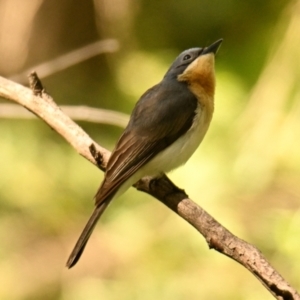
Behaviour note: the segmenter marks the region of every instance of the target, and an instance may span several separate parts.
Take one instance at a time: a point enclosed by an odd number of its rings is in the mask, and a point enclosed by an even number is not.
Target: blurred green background
[[[280,0],[276,1],[202,0],[169,1],[117,0],[74,1],[68,0],[0,0],[0,75],[27,83],[23,71],[101,39],[114,38],[120,43],[119,51],[99,55],[43,78],[45,87],[59,105],[87,105],[129,113],[142,92],[160,80],[175,57],[183,50],[191,47],[207,45],[222,37],[224,41],[216,60],[217,83],[215,115],[209,131],[202,145],[186,165],[170,174],[171,179],[181,187],[198,203],[235,234],[258,247],[277,270],[296,288],[300,289],[300,85],[300,1]],[[142,300],[159,299],[215,299],[252,300],[273,298],[252,275],[235,262],[213,251],[209,251],[204,239],[189,225],[157,201],[149,196],[131,189],[111,205],[96,229],[79,264],[69,271],[64,266],[67,258],[93,208],[93,197],[103,177],[102,173],[76,153],[63,139],[40,120],[11,119],[3,116],[0,120],[0,241],[0,298],[10,300],[57,299],[61,300],[106,299]],[[115,126],[78,122],[102,146],[112,149],[122,129]],[[0,110],[5,110],[1,105],[8,102],[1,98]]]

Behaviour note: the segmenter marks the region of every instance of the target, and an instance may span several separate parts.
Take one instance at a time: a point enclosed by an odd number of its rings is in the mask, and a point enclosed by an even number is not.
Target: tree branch
[[[238,262],[251,272],[270,292],[276,299],[285,300],[300,300],[300,296],[295,289],[291,287],[273,267],[268,262],[258,250],[253,246],[235,236],[226,229],[204,210],[190,199],[185,192],[174,185],[166,175],[159,178],[146,177],[142,179],[134,185],[138,190],[145,192],[156,198],[188,222],[202,234],[208,243],[209,248],[214,249]],[[111,152],[98,145],[56,105],[52,98],[44,92],[42,85],[35,93],[41,96],[35,96],[31,90],[20,85],[0,77],[0,96],[4,98],[18,103],[33,113],[40,118],[69,142],[78,153],[103,170],[104,171]],[[89,149],[94,144],[97,154],[97,162]],[[38,80],[36,74],[32,72],[31,79],[33,82]]]
[[[21,72],[21,73],[10,76],[9,79],[15,81],[23,83],[26,79],[31,70],[35,70],[39,73],[39,77],[43,78],[63,70],[67,68],[82,62],[93,57],[102,53],[109,53],[116,52],[119,48],[119,44],[117,40],[113,39],[105,39],[90,44],[80,48],[59,56],[53,59],[32,67],[31,68]]]
[[[130,117],[126,114],[115,111],[110,110],[91,107],[80,105],[82,106],[63,105],[60,106],[61,110],[73,120],[104,124],[115,125],[124,128],[127,124]],[[32,119],[36,118],[32,113],[20,106],[15,104],[0,103],[0,118],[5,119]]]

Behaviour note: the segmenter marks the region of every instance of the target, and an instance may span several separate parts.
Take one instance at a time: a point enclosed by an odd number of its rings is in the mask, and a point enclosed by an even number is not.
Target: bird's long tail
[[[92,233],[97,222],[104,211],[107,207],[110,202],[111,199],[107,199],[107,200],[103,202],[95,208],[89,220],[86,225],[77,242],[72,252],[69,257],[67,262],[66,265],[68,268],[72,268],[78,261],[80,258],[89,239]]]

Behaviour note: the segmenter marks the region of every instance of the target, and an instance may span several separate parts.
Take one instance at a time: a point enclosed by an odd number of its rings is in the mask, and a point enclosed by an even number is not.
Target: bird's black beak
[[[205,48],[204,49],[202,53],[200,54],[202,55],[210,53],[212,53],[216,54],[220,46],[223,41],[223,39],[219,39],[219,40],[215,42],[209,46]]]

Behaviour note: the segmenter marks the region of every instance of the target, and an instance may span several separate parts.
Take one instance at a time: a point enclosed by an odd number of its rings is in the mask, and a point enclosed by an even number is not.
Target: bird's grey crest
[[[200,56],[203,51],[203,48],[192,48],[184,51],[177,57],[165,75],[164,78],[169,77],[176,77],[184,72],[184,71],[190,63]]]

